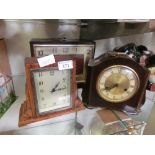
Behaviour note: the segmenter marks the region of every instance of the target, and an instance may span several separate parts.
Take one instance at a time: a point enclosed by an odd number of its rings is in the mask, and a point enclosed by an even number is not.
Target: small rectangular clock
[[[38,121],[39,121],[50,118],[55,117],[69,113],[74,112],[77,110],[82,109],[84,108],[83,104],[80,101],[77,96],[76,75],[76,61],[69,56],[64,55],[58,56],[59,55],[55,56],[55,63],[44,67],[40,67],[37,61],[37,58],[34,57],[30,58],[26,58],[25,62],[26,74],[26,99],[22,105],[21,106],[20,111],[19,122],[19,126],[21,126]],[[66,60],[72,60],[73,64],[73,68],[69,69],[61,70],[58,69],[58,62],[64,61],[68,61]]]
[[[57,55],[76,55],[77,58],[79,55],[83,55],[83,56],[80,61],[77,61],[76,63],[78,68],[76,74],[76,81],[77,81],[79,85],[85,83],[86,77],[86,67],[90,58],[91,60],[94,56],[95,46],[95,42],[86,40],[75,40],[57,39],[32,39],[30,42],[31,56],[35,57],[39,57],[46,56],[50,54]]]

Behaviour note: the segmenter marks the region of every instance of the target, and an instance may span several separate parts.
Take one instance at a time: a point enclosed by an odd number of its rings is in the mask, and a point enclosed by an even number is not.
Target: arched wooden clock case
[[[123,110],[127,107],[132,107],[135,111],[139,110],[142,105],[144,104],[145,100],[145,92],[149,75],[149,70],[141,66],[132,59],[130,58],[126,55],[118,53],[109,52],[105,54],[104,54],[97,58],[89,61],[87,72],[87,76],[86,85],[82,93],[83,102],[84,102],[87,107],[106,107],[112,109],[119,109]],[[116,67],[121,66],[131,69],[137,77],[137,82],[135,79],[135,84],[138,86],[134,89],[136,89],[130,96],[123,100],[124,99],[116,101],[115,98],[111,100],[109,100],[101,96],[98,90],[97,85],[98,80],[101,74],[106,70],[112,67],[118,68]],[[109,90],[116,86],[118,85],[113,85]]]
[[[27,58],[25,59],[26,79],[26,90],[25,88],[26,94],[26,99],[22,105],[21,105],[19,117],[19,126],[23,126],[28,124],[31,123],[43,120],[50,118],[55,117],[66,114],[74,112],[77,110],[80,110],[84,108],[83,104],[80,101],[77,96],[76,74],[76,62],[73,58],[72,56],[61,56],[57,55],[56,57],[55,55],[55,63],[51,65],[50,65],[40,68],[36,58]],[[56,71],[59,72],[58,67],[58,62],[61,61],[65,61],[67,60],[73,60],[73,67],[74,68],[70,69],[70,79],[68,84],[70,85],[70,90],[68,96],[69,94],[70,98],[69,100],[71,104],[67,107],[66,105],[66,108],[61,108],[54,110],[50,110],[44,113],[38,111],[38,108],[39,104],[36,95],[37,97],[37,87],[35,87],[34,83],[34,76],[32,76],[32,72],[33,70],[38,71],[38,69],[40,74],[42,70],[48,71],[50,68],[50,75],[53,72],[52,69],[58,70]],[[46,84],[45,88],[47,88],[48,85],[52,84],[51,78],[46,79],[48,80],[45,80]],[[56,86],[48,92],[52,93],[56,91],[57,84],[53,84]],[[56,96],[54,102],[58,102],[58,100]],[[57,77],[52,80],[56,79],[59,79],[60,76],[55,76]],[[64,89],[66,88],[57,88],[58,89],[57,91],[58,93],[58,90]],[[37,82],[38,84],[39,85],[43,83],[44,82]],[[43,103],[46,99],[44,96],[44,101],[42,101]],[[44,74],[45,76],[47,75],[45,74]],[[66,86],[67,88],[67,83]],[[40,89],[39,92],[41,91]]]

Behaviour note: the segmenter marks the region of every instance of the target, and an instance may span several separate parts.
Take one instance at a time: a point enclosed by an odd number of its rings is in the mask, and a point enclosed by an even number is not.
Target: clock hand
[[[66,87],[62,87],[64,88],[59,88],[54,91],[58,91],[66,89]]]
[[[118,85],[117,83],[115,84],[114,84],[110,87],[106,87],[105,89],[109,91],[114,88],[119,86]]]
[[[66,87],[62,87],[62,88],[55,89],[54,91],[51,91],[51,93],[58,91],[60,91],[66,89]]]
[[[52,93],[56,91],[56,89],[60,83],[59,81],[55,86],[50,92]]]
[[[56,89],[52,92],[51,93],[58,91],[60,91],[66,89],[66,87],[64,87]]]

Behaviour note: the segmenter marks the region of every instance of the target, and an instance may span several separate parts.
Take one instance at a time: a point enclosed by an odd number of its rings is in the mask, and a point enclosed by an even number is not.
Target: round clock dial
[[[96,85],[97,91],[101,98],[102,98],[108,101],[117,103],[130,99],[135,93],[138,90],[139,86],[139,78],[135,71],[129,67],[128,66],[120,65],[116,65],[107,68],[100,73],[97,79],[97,83]]]

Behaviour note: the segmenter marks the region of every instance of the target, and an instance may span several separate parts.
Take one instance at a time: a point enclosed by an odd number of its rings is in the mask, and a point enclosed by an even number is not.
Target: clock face
[[[61,44],[59,45],[60,44],[53,45],[55,44],[47,45],[49,44],[39,45],[40,44],[36,45],[38,44],[34,45],[35,56],[39,57],[40,56],[45,56],[51,54],[57,55],[62,54],[60,55],[75,54],[84,54],[86,58],[88,52],[93,52],[94,46],[95,45],[86,45],[88,44],[82,45],[64,45],[66,44],[62,45]]]
[[[86,65],[89,59],[93,57],[94,47],[94,45],[92,44],[74,44],[76,45],[68,44],[70,45],[64,44],[34,44],[33,47],[34,51],[34,55],[37,57],[46,56],[50,54],[57,55],[83,55],[83,60],[84,64],[81,65],[77,60],[77,62],[78,66],[82,66],[80,68],[80,73],[77,74],[76,78],[79,83],[85,82],[86,72]]]
[[[129,67],[128,66],[120,65],[115,65],[110,67],[109,67],[102,71],[99,75],[97,81],[96,88],[98,93],[100,97],[106,100],[111,102],[118,103],[129,99],[135,94],[139,87],[139,78],[135,71]]]
[[[45,68],[47,69],[40,69],[32,70],[33,79],[34,87],[34,91],[36,95],[35,98],[37,99],[35,100],[36,104],[39,114],[51,112],[50,111],[56,110],[58,111],[72,106],[71,99],[71,70],[59,70],[51,68],[49,69]]]

